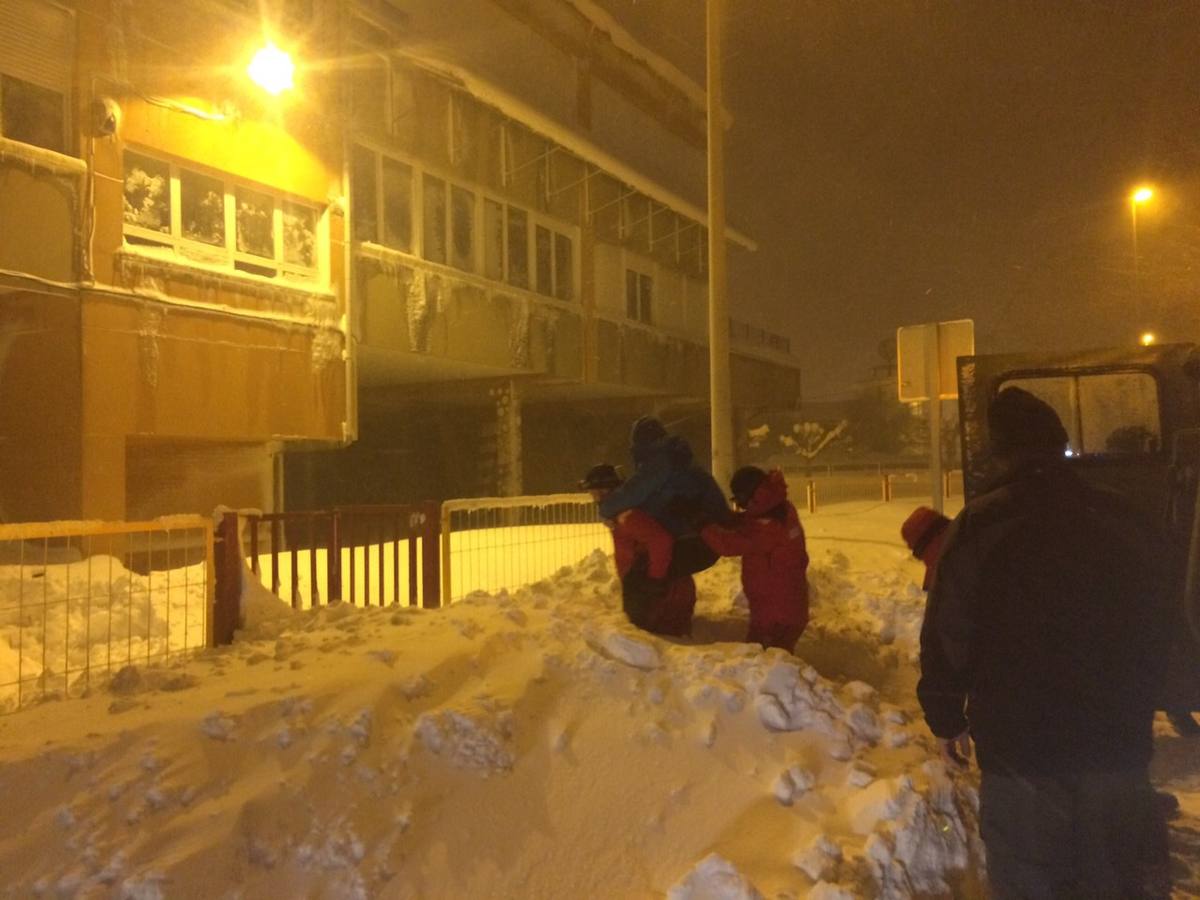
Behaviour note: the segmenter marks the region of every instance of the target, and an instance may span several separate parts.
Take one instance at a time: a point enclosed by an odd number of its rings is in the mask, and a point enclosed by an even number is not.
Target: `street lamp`
[[[1147,203],[1154,197],[1154,190],[1148,186],[1140,186],[1133,191],[1130,197],[1132,225],[1133,260],[1135,277],[1136,278],[1139,267],[1137,233],[1138,207]]]
[[[1154,344],[1157,339],[1155,334],[1151,332],[1144,332],[1140,338],[1140,343],[1144,346],[1150,346]]]
[[[1142,185],[1134,189],[1130,196],[1130,203],[1132,227],[1133,275],[1133,298],[1140,314],[1145,314],[1145,304],[1141,280],[1138,247],[1138,207],[1146,204],[1154,197],[1154,191],[1150,186]]]
[[[294,78],[295,66],[288,53],[281,49],[272,42],[268,42],[264,47],[258,50],[248,66],[247,73],[252,81],[272,96],[276,96],[294,87]]]

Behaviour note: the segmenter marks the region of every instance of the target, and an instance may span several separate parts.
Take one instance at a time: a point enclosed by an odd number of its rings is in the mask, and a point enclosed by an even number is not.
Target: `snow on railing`
[[[441,505],[441,563],[443,603],[453,602],[475,591],[512,590],[548,578],[563,567],[576,564],[598,548],[611,553],[612,546],[608,530],[600,520],[594,503],[587,493],[448,500]]]
[[[213,578],[213,532],[210,520],[197,516],[177,516],[139,523],[67,522],[0,525],[0,714],[38,700],[82,694],[96,681],[131,665],[148,665],[201,649],[209,643]]]

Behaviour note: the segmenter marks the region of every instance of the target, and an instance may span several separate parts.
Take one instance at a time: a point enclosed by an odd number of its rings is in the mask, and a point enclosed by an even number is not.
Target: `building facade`
[[[233,505],[277,508],[560,489],[599,455],[623,457],[627,422],[641,412],[660,412],[704,446],[708,381],[704,183],[703,92],[583,0],[283,0],[278,1],[0,0],[0,514],[4,519],[129,518]],[[742,411],[795,404],[800,372],[780,337],[734,324],[734,404]],[[246,77],[246,63],[267,40],[287,50],[298,64],[295,88],[272,98]],[[730,244],[750,253],[753,242],[730,231]]]

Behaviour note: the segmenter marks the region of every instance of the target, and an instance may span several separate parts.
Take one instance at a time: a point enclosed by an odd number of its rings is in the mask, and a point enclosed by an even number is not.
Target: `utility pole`
[[[722,487],[728,485],[733,469],[732,405],[731,400],[728,303],[726,293],[726,243],[722,84],[722,0],[706,0],[706,52],[708,237],[708,287],[711,443],[712,447],[712,475]]]

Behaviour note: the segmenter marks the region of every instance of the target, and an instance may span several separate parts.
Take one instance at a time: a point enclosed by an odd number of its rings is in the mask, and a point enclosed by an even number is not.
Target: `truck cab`
[[[989,455],[988,406],[1003,388],[1015,385],[1041,398],[1056,410],[1068,434],[1067,461],[1083,479],[1119,492],[1164,526],[1163,562],[1178,587],[1181,609],[1180,659],[1173,665],[1168,694],[1191,709],[1200,708],[1200,509],[1197,505],[1197,480],[1200,469],[1200,348],[1191,343],[1063,353],[966,356],[958,359],[959,405],[965,498],[969,502],[986,491],[994,469]]]

